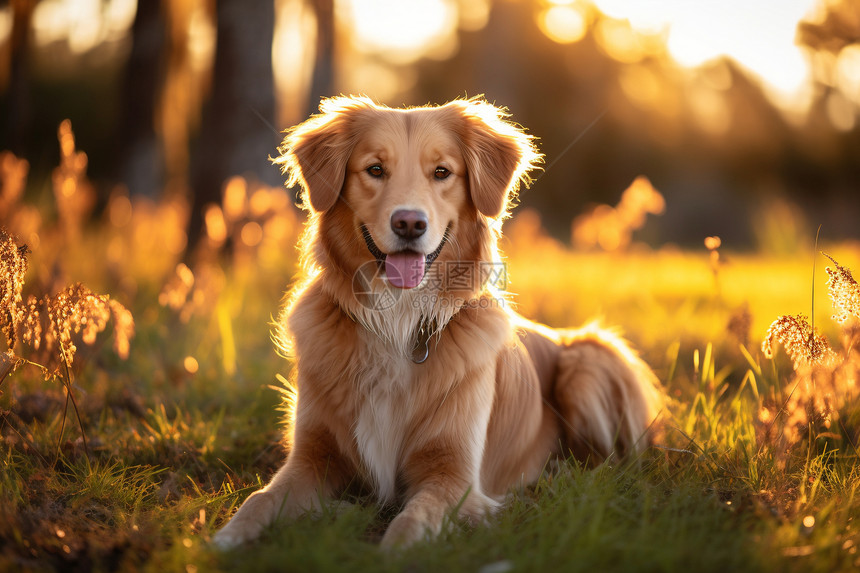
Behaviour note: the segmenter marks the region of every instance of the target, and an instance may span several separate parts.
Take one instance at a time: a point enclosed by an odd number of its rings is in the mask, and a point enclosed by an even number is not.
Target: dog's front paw
[[[402,548],[410,545],[422,540],[427,540],[438,534],[439,527],[435,528],[425,521],[405,513],[401,513],[392,521],[382,539],[380,545],[381,548],[389,551],[398,548]]]
[[[258,537],[262,531],[263,527],[260,523],[253,523],[237,524],[231,521],[215,534],[212,539],[212,544],[219,549],[223,550],[227,550],[235,548]]]
[[[501,507],[501,503],[480,492],[470,492],[467,497],[461,504],[459,512],[459,517],[467,522],[470,526],[475,526],[487,523],[488,519],[494,515]]]
[[[213,536],[212,543],[220,549],[225,550],[234,548],[242,544],[258,538],[265,527],[275,519],[278,507],[275,498],[271,493],[264,491],[258,491],[250,496],[225,526]]]

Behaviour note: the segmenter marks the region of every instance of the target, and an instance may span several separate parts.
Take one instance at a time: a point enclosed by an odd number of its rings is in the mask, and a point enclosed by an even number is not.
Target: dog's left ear
[[[533,137],[525,133],[522,128],[506,120],[507,113],[479,97],[466,100],[458,100],[447,104],[455,109],[460,117],[460,140],[469,178],[470,195],[476,207],[483,215],[493,218],[505,217],[508,212],[509,202],[517,192],[521,181],[527,185],[532,181],[528,173],[542,161],[542,155],[536,150]]]

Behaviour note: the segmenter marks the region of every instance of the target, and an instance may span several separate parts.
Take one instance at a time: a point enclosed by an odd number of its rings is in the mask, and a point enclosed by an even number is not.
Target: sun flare
[[[666,46],[673,59],[684,67],[693,68],[720,57],[729,57],[762,79],[765,87],[780,104],[794,103],[803,95],[810,77],[809,65],[795,39],[798,22],[812,12],[816,0],[768,0],[757,2],[746,2],[742,0],[703,0],[696,2],[681,0],[646,0],[635,2],[620,0],[593,0],[594,5],[607,16],[628,21],[633,29],[646,34],[661,32],[666,33]]]
[[[406,2],[395,0],[350,0],[350,19],[355,39],[359,47],[371,51],[385,51],[394,59],[402,59],[407,60],[435,45],[444,44],[452,41],[450,37],[456,27],[458,12],[453,2],[442,0],[417,0]]]

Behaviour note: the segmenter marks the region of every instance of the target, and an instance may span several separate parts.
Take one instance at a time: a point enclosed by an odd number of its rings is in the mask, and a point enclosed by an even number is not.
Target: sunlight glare
[[[247,182],[242,176],[234,176],[228,180],[224,187],[223,196],[223,209],[225,217],[229,220],[237,220],[245,215],[247,208]]]
[[[5,6],[0,8],[0,45],[5,44],[10,36],[13,22],[11,7]]]
[[[796,28],[799,21],[810,13],[816,0],[770,0],[758,2],[749,2],[745,0],[701,0],[693,3],[688,0],[644,0],[636,2],[621,0],[594,0],[594,4],[606,15],[617,19],[628,20],[634,29],[650,33],[668,29],[668,50],[677,62],[683,66],[692,68],[719,57],[728,56],[763,79],[767,87],[779,98],[798,98],[809,81],[809,68],[801,50],[795,43]]]
[[[586,32],[587,26],[586,20],[582,13],[576,6],[566,4],[564,5],[553,5],[539,14],[538,19],[538,24],[545,36],[558,43],[571,43],[576,42],[583,38]]]
[[[316,52],[315,48],[317,40],[317,20],[314,12],[299,0],[279,0],[275,6],[275,27],[272,54],[274,79],[278,95],[278,125],[289,125],[304,117],[307,111],[304,99],[310,86]]]
[[[129,30],[132,26],[136,15],[137,5],[137,0],[113,0],[104,5],[104,25],[108,40],[120,40],[125,37]]]
[[[112,0],[105,2],[98,0],[43,0],[36,4],[33,14],[33,31],[36,44],[43,45],[59,41],[67,41],[70,50],[75,53],[85,53],[103,42],[120,40],[124,38],[133,22],[137,5],[135,0]]]
[[[215,204],[207,206],[204,217],[207,234],[210,240],[216,244],[221,244],[227,239],[227,225],[221,208]]]
[[[429,47],[450,44],[453,40],[452,36],[457,20],[457,7],[449,0],[414,0],[410,2],[404,2],[400,0],[351,0],[350,12],[355,38],[359,46],[371,51],[385,52],[394,59],[407,61],[418,58]]]
[[[183,361],[183,365],[187,373],[192,374],[192,375],[197,373],[199,369],[199,364],[195,357],[189,355],[185,357]]]
[[[665,52],[665,32],[644,32],[634,28],[629,22],[611,19],[604,19],[597,22],[595,35],[600,48],[608,55],[617,61],[624,63],[635,63],[640,61],[645,57]]]
[[[460,0],[458,5],[459,15],[459,26],[461,30],[468,31],[477,31],[484,28],[489,18],[490,10],[490,0]]]
[[[243,225],[240,234],[243,243],[249,247],[255,247],[263,240],[263,229],[259,223],[255,221],[249,221]]]
[[[215,23],[211,20],[206,11],[205,5],[201,2],[194,6],[189,20],[187,49],[189,54],[189,61],[192,68],[199,73],[210,68],[214,58],[216,39]]]
[[[856,104],[860,105],[860,44],[855,44],[844,47],[840,52],[836,62],[836,84],[845,95],[853,100]]]

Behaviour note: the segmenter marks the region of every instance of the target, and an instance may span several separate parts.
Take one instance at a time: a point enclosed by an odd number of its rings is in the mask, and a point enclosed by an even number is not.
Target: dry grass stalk
[[[81,225],[84,219],[89,213],[94,205],[95,195],[94,191],[86,176],[86,170],[88,162],[87,156],[84,152],[76,150],[75,138],[69,119],[62,121],[58,129],[58,138],[60,146],[60,165],[53,170],[53,188],[59,215],[64,229],[68,237],[73,238],[79,234]]]
[[[18,246],[14,240],[4,229],[0,228],[0,265],[2,292],[0,299],[0,324],[10,353],[14,353],[18,343],[24,343],[48,358],[41,363],[29,362],[42,368],[47,376],[63,377],[62,366],[72,366],[77,349],[75,342],[79,334],[84,344],[91,345],[95,343],[97,335],[104,330],[112,319],[114,330],[114,349],[120,357],[127,359],[130,339],[134,334],[134,322],[131,313],[123,305],[106,295],[99,295],[80,283],[65,288],[53,296],[46,296],[39,299],[31,295],[24,304],[22,297],[25,275],[28,267],[26,246]]]
[[[853,277],[849,269],[843,267],[832,257],[826,253],[822,253],[835,264],[835,270],[828,267],[825,269],[828,275],[828,289],[834,308],[838,312],[832,317],[835,321],[844,326],[860,321],[860,286]]]
[[[810,325],[806,316],[802,314],[781,316],[775,321],[769,327],[762,345],[762,350],[766,358],[772,358],[776,342],[781,343],[786,351],[792,359],[796,370],[806,366],[820,364],[825,366],[830,364],[836,359],[836,355],[831,348],[826,338]]]
[[[766,357],[772,357],[775,343],[781,343],[793,361],[795,373],[791,391],[779,409],[773,404],[762,407],[759,417],[759,439],[764,443],[774,439],[773,424],[779,414],[785,414],[782,434],[789,445],[796,444],[807,434],[818,428],[830,429],[840,410],[857,396],[860,373],[860,360],[849,344],[838,353],[831,348],[826,338],[811,326],[804,315],[779,317],[768,329],[762,348]],[[833,317],[842,327],[847,340],[851,341],[860,317],[860,288],[849,270],[841,266],[831,257],[825,254],[836,266],[835,270],[827,268],[829,294],[837,314]]]
[[[26,257],[28,250],[26,246],[18,246],[12,237],[0,226],[0,271],[2,275],[2,297],[0,301],[0,323],[8,348],[0,357],[0,383],[23,363],[39,368],[47,379],[54,378],[61,381],[66,391],[66,403],[63,409],[57,448],[58,460],[68,407],[71,403],[81,431],[85,451],[88,452],[87,441],[77,403],[72,390],[72,367],[77,349],[75,341],[78,334],[85,344],[92,345],[112,318],[114,326],[114,349],[123,359],[128,357],[130,339],[134,333],[134,322],[131,314],[124,306],[105,295],[98,295],[80,283],[67,287],[55,295],[38,299],[31,295],[23,304],[22,293],[28,264]],[[24,359],[17,355],[15,348],[18,342],[23,342],[47,358],[37,361]]]
[[[16,342],[16,334],[19,326],[24,319],[22,300],[22,294],[24,279],[28,265],[26,257],[28,250],[25,244],[19,247],[14,240],[4,229],[0,228],[0,324],[9,349],[13,349]]]

